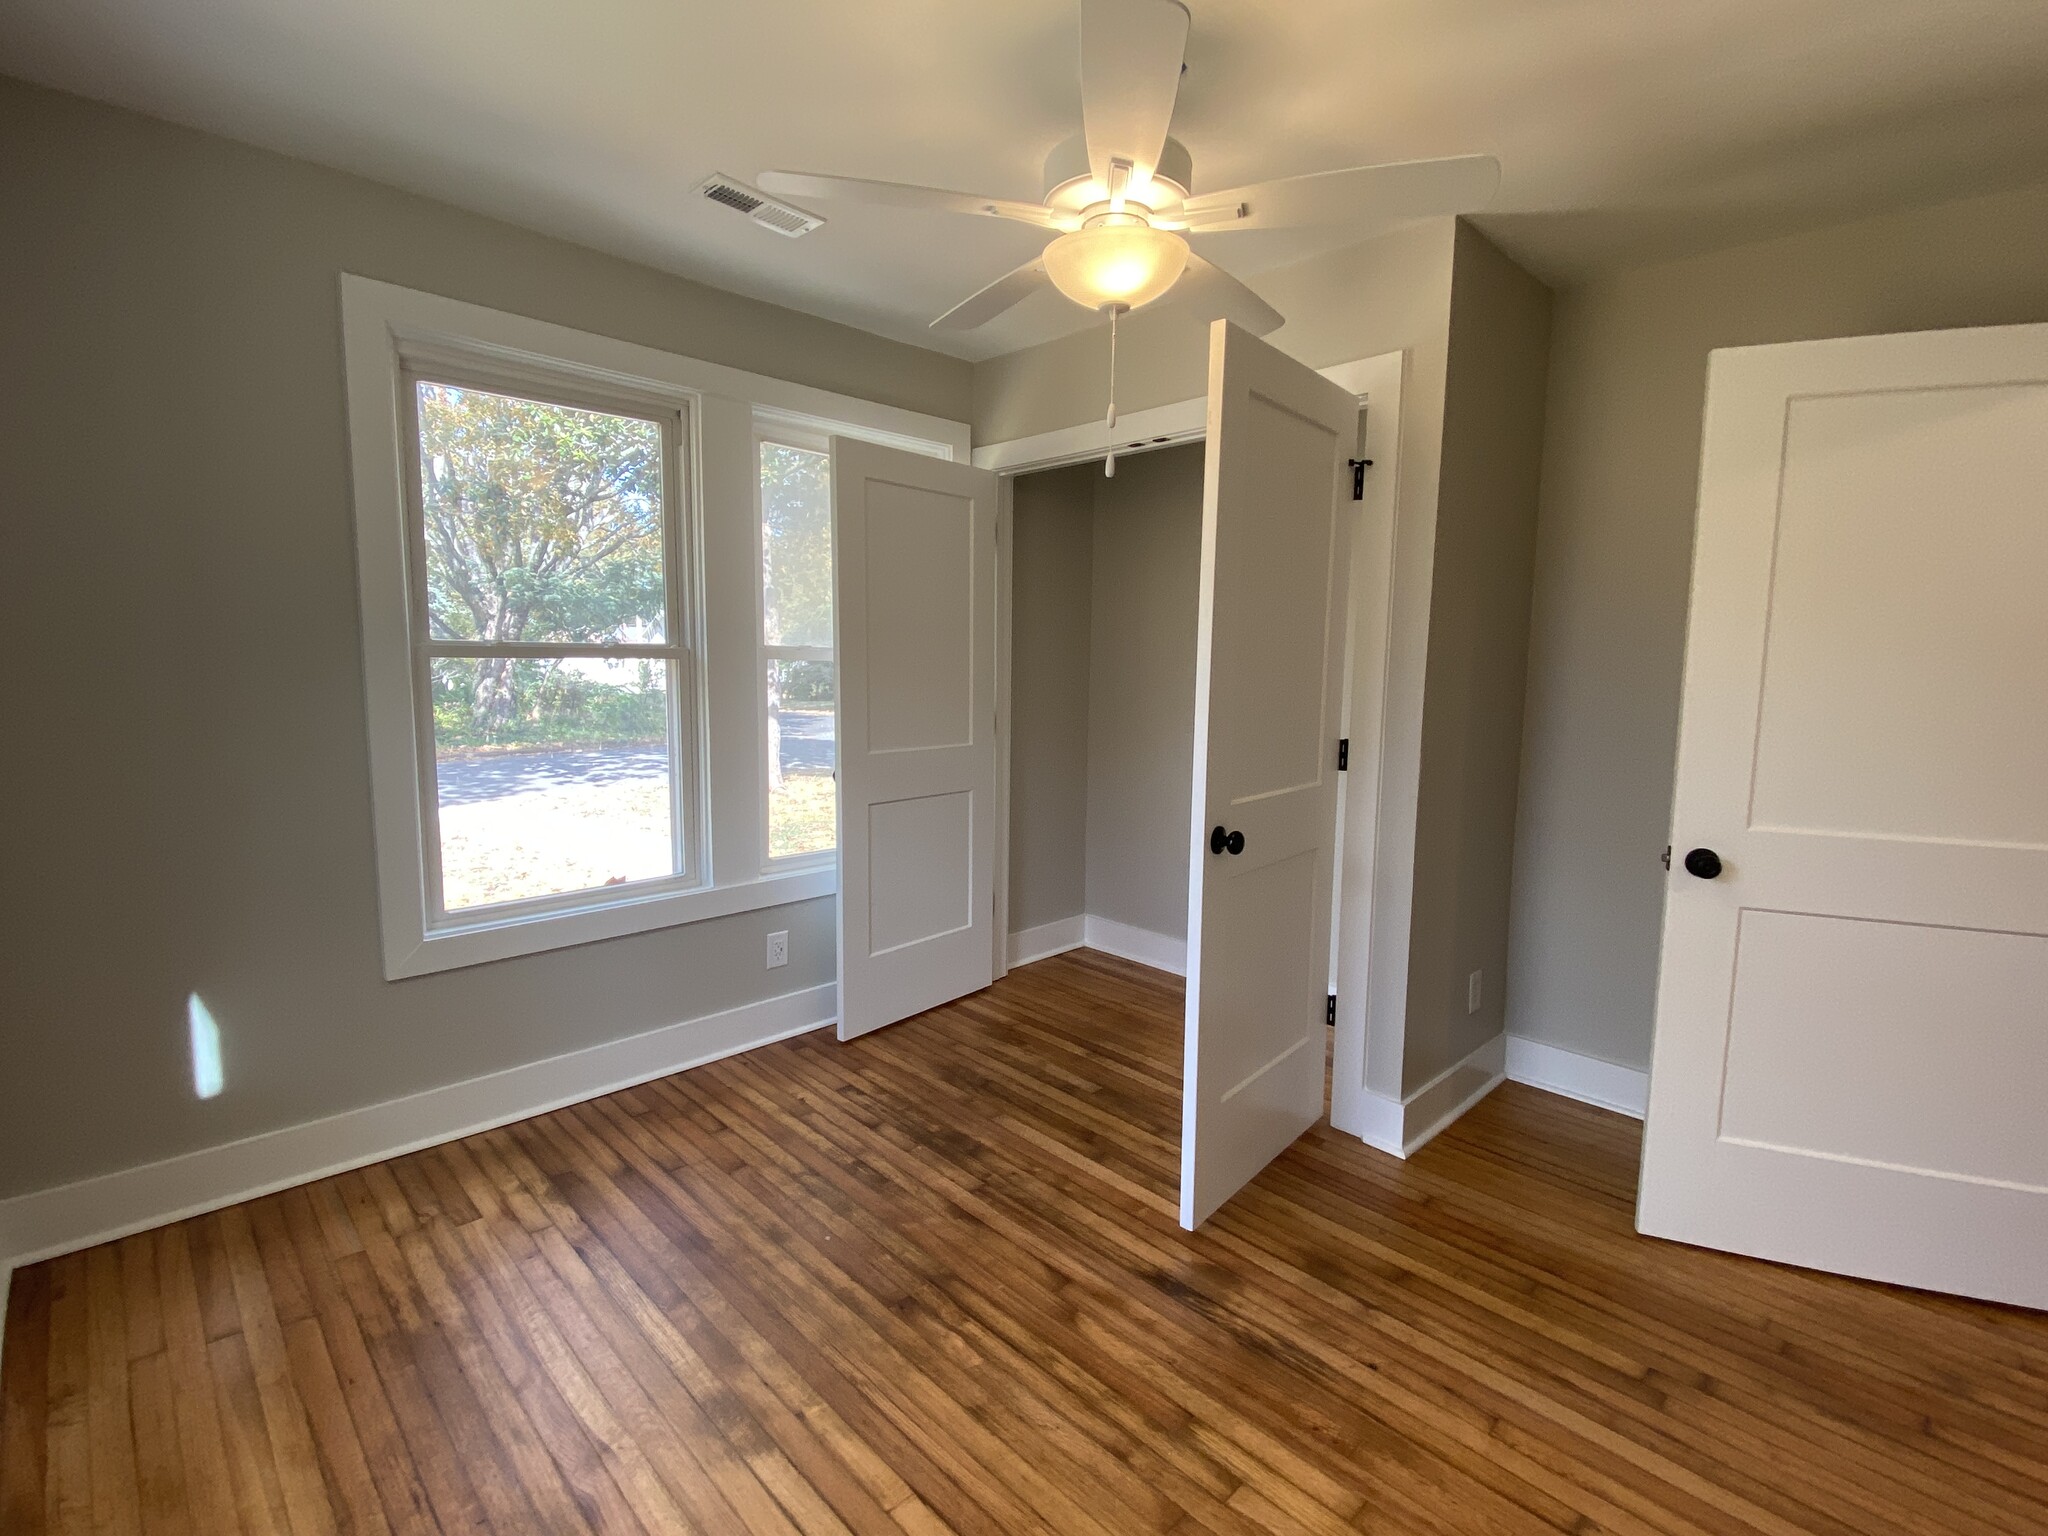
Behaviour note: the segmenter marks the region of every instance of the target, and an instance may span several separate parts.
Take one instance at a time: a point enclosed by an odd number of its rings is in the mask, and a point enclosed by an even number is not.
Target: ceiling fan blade
[[[1049,283],[1041,257],[1034,258],[980,290],[931,323],[931,329],[950,330],[967,330],[975,328],[996,317]]]
[[[1084,131],[1093,175],[1106,187],[1112,187],[1111,159],[1129,160],[1134,180],[1148,180],[1161,155],[1177,95],[1189,23],[1189,12],[1178,0],[1083,0],[1081,11],[1081,75]]]
[[[1188,228],[1196,233],[1390,221],[1475,212],[1489,205],[1498,187],[1501,167],[1492,156],[1475,155],[1358,167],[1284,179],[1190,197],[1185,206]]]
[[[1227,319],[1255,335],[1264,336],[1279,328],[1286,318],[1242,282],[1198,254],[1190,252],[1184,273],[1160,307],[1170,304],[1183,313],[1199,314],[1203,320]]]
[[[1059,228],[1058,216],[1046,206],[910,184],[788,171],[765,171],[757,178],[761,189],[780,195],[809,199],[843,199],[873,205],[1007,218],[1047,228]]]

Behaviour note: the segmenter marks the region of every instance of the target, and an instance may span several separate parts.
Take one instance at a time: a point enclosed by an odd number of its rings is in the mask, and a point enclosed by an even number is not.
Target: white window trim
[[[433,782],[420,748],[420,696],[407,493],[407,369],[440,363],[545,385],[569,379],[602,394],[674,405],[684,426],[682,503],[692,509],[676,532],[696,542],[676,580],[695,570],[700,592],[685,601],[689,613],[715,573],[706,547],[732,530],[711,526],[734,513],[759,515],[750,498],[724,511],[737,490],[738,457],[755,454],[751,423],[763,411],[964,461],[970,447],[966,424],[767,377],[343,273],[341,295],[375,837],[385,976],[397,979],[834,894],[837,863],[762,874],[766,820],[755,815],[761,790],[744,790],[730,766],[757,764],[766,744],[722,742],[745,718],[721,721],[696,711],[697,806],[706,808],[694,857],[697,884],[685,890],[651,883],[579,901],[571,910],[493,909],[472,921],[432,922],[426,871],[431,829],[421,811]],[[702,649],[688,685],[717,699],[734,663],[759,671],[758,573],[751,585],[752,632],[738,657],[719,654],[741,638],[710,602],[687,642]]]

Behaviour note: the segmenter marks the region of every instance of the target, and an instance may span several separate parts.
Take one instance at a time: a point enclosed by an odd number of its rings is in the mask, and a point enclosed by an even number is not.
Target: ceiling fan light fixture
[[[1042,258],[1046,273],[1060,292],[1078,305],[1092,309],[1136,309],[1164,295],[1184,273],[1190,252],[1187,242],[1175,232],[1158,229],[1136,217],[1113,215],[1084,229],[1060,236],[1047,247]]]

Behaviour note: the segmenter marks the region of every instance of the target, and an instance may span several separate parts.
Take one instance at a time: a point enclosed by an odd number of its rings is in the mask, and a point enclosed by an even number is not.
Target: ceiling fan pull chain
[[[1106,420],[1107,427],[1113,431],[1116,423],[1115,385],[1118,321],[1123,306],[1111,305],[1110,310],[1109,399]],[[1115,444],[1111,441],[1104,462],[1105,478],[1114,478],[1116,458]]]

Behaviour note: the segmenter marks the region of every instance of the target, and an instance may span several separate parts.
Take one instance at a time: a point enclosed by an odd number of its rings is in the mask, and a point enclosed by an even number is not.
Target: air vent
[[[710,200],[745,214],[764,227],[785,237],[796,238],[819,228],[826,221],[821,217],[773,199],[740,181],[720,173],[714,175],[699,188],[701,195]]]

